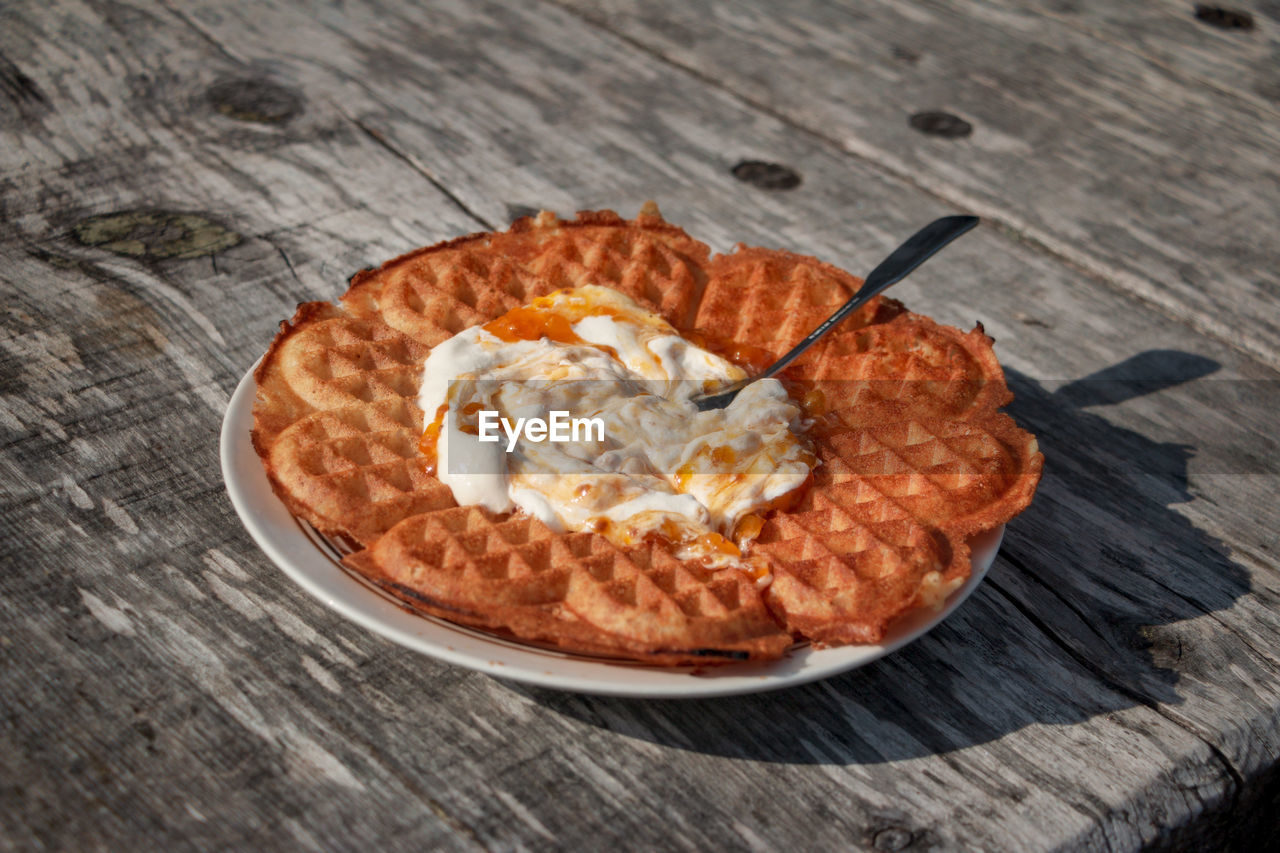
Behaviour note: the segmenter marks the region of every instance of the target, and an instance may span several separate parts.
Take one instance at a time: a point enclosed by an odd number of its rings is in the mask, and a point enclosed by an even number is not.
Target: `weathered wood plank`
[[[946,201],[1004,225],[1073,264],[1276,366],[1280,364],[1276,269],[1267,261],[1280,221],[1272,196],[1280,178],[1280,128],[1274,109],[1172,76],[1162,67],[1043,15],[1020,2],[880,3],[871,8],[808,2],[789,4],[785,16],[767,2],[704,9],[686,4],[568,1],[578,13],[749,101],[803,127]],[[968,138],[931,138],[910,127],[912,114],[936,110],[956,114],[973,128]]]
[[[683,105],[696,101],[698,86],[674,90],[670,98],[656,105],[648,90],[635,86],[632,79],[654,73],[644,62],[624,63],[615,74],[602,74],[597,84],[575,98],[576,115],[560,115],[556,110],[554,98],[542,107],[549,130],[533,138],[514,139],[508,162],[531,153],[537,162],[551,162],[550,169],[558,168],[557,150],[565,137],[587,141],[602,135],[593,125],[608,124],[621,105],[642,114],[648,125],[677,124],[684,138],[700,136],[693,129],[708,118]],[[697,205],[690,205],[689,215],[709,226],[731,220],[735,200],[718,203],[704,201],[697,183],[684,192],[688,180],[681,173],[683,164],[713,161],[727,137],[777,140],[778,130],[765,134],[759,123],[751,122],[749,129],[724,125],[725,113],[721,110],[691,153],[680,144],[665,143],[642,134],[631,142],[632,168],[640,167],[643,174],[626,176],[635,185],[648,188],[665,186],[664,200],[674,193],[678,202],[693,195],[699,196]],[[461,43],[486,47],[473,48],[468,58],[475,67],[497,69],[492,85],[497,94],[488,103],[502,103],[503,89],[514,79],[529,89],[530,100],[538,90],[561,91],[568,85],[558,61],[560,54],[553,48],[548,54],[523,57],[509,45],[503,45],[503,33],[490,31],[471,19],[459,20],[437,15],[432,22],[442,27],[451,46]],[[416,108],[380,105],[369,108],[372,118],[361,119],[383,131],[388,138],[415,157],[430,163],[432,168],[445,173],[445,166],[432,162],[435,134],[422,128],[415,115],[446,115],[452,124],[474,123],[472,132],[484,138],[503,138],[502,126],[485,127],[486,120],[502,122],[501,110],[475,115],[474,102],[459,105],[433,94],[417,103]],[[497,181],[492,181],[493,166],[481,158],[460,158],[448,164],[449,183],[474,208],[485,212],[486,198],[497,196],[508,182],[502,170]],[[1232,753],[1244,756],[1251,767],[1267,766],[1274,752],[1275,738],[1267,733],[1267,723],[1250,724],[1227,735]],[[1118,667],[1119,678],[1126,680],[1149,664],[1145,658],[1121,664],[1120,660],[1132,655],[1132,646],[1143,644],[1121,629],[1109,641],[1108,665]],[[413,26],[412,21],[397,20],[394,10],[383,10],[371,17],[383,22],[384,29],[371,26],[370,32],[375,40],[389,38],[390,29]],[[582,57],[594,70],[617,55],[620,45],[604,44]],[[424,59],[395,57],[393,65],[399,72],[422,73],[431,68],[430,49]],[[1247,689],[1265,688],[1273,663],[1265,659],[1254,662]],[[838,192],[815,205],[803,207],[810,215],[799,217],[801,222],[815,221],[814,210],[838,209],[842,201]],[[765,243],[777,238],[774,223],[797,220],[792,216],[776,216],[754,232]],[[343,63],[340,46],[332,43],[326,53],[325,65],[337,64],[340,76],[352,73]],[[1220,707],[1204,714],[1199,721],[1204,724],[1203,733],[1218,737],[1216,716],[1224,710]],[[1151,590],[1136,591],[1124,606],[1142,611],[1151,599]],[[843,166],[832,166],[819,181],[825,186],[841,187],[838,179],[828,182]],[[1225,581],[1236,590],[1228,599],[1241,592],[1238,575],[1228,573]],[[1202,566],[1189,561],[1184,573],[1193,578],[1203,572]],[[1168,674],[1157,672],[1147,678],[1164,689]],[[485,74],[472,73],[468,94],[474,97],[477,83]],[[1053,611],[1061,605],[1038,596],[1042,609]],[[305,50],[297,58],[309,66],[317,54]],[[815,247],[812,235],[796,235],[804,246]],[[1222,685],[1205,690],[1211,706]],[[1264,621],[1270,620],[1265,603],[1255,606]],[[1095,306],[1075,306],[1073,314],[1086,314]],[[547,29],[565,26],[565,20],[553,18]],[[493,203],[488,202],[489,218],[500,216]],[[1052,357],[1043,363],[1058,366],[1061,362],[1051,349]],[[604,136],[611,144],[626,145],[607,132]],[[720,208],[715,215],[707,215],[708,204]],[[1104,576],[1113,570],[1104,564],[1098,570]],[[655,164],[651,153],[659,153],[663,158]],[[588,162],[571,153],[572,162]],[[1064,330],[1063,339],[1074,337],[1070,330]],[[546,37],[548,44],[556,43],[549,31]],[[533,22],[522,32],[535,32]],[[1054,530],[1053,535],[1060,536],[1069,531]],[[428,43],[439,50],[439,40]],[[1179,536],[1174,541],[1185,542],[1187,536]],[[733,116],[743,126],[749,122]],[[391,114],[384,118],[379,114],[384,110]],[[662,143],[662,147],[654,148],[654,142]],[[1221,600],[1218,592],[1210,596]],[[1267,720],[1265,713],[1256,719]],[[329,29],[338,30],[331,21]],[[1115,649],[1125,649],[1117,656]]]
[[[22,815],[12,838],[68,846],[124,837],[218,845],[266,838],[309,846],[367,843],[507,847],[592,840],[699,847],[912,842],[1014,849],[1133,847],[1181,825],[1194,841],[1236,819],[1237,772],[1251,777],[1275,757],[1274,571],[1272,474],[1243,485],[1193,471],[1186,518],[1168,506],[1185,496],[1169,485],[1171,441],[1211,445],[1223,435],[1260,454],[1273,408],[1249,398],[1228,418],[1210,407],[1221,395],[1202,381],[1084,411],[1086,391],[1053,393],[1053,379],[1079,377],[1148,350],[1175,348],[1218,363],[1224,382],[1274,383],[1276,375],[989,230],[949,250],[947,268],[923,269],[903,297],[955,323],[981,316],[1001,339],[1002,358],[1027,377],[1018,415],[1059,439],[1042,500],[1011,531],[1008,554],[977,599],[936,635],[875,667],[812,688],[744,700],[687,704],[604,701],[513,688],[390,648],[304,599],[247,540],[222,496],[213,441],[218,405],[292,299],[336,295],[350,270],[464,225],[449,199],[347,121],[255,155],[239,140],[256,126],[187,110],[220,75],[270,76],[303,93],[310,116],[349,113],[486,219],[501,220],[508,204],[634,205],[653,194],[697,234],[795,246],[860,268],[938,208],[934,201],[550,10],[350,8],[343,17],[274,10],[194,9],[203,39],[166,17],[68,7],[84,28],[71,42],[53,16],[28,14],[20,38],[69,46],[60,61],[47,66],[0,42],[55,105],[56,131],[17,137],[38,154],[4,169],[6,315],[4,467],[7,492],[0,522],[6,564],[35,562],[0,581],[8,643],[0,642],[4,756],[24,790],[2,802]],[[69,230],[81,218],[159,199],[170,207],[215,212],[245,239],[207,259],[131,259],[76,244]],[[729,178],[725,153],[746,138],[757,152],[800,165],[808,180],[799,192],[768,197]],[[50,68],[80,67],[88,53],[109,69],[60,93]],[[160,94],[131,101],[128,85],[144,72],[168,83]],[[1242,566],[1203,531],[1264,556]],[[123,149],[115,136],[163,139],[164,152]],[[1137,551],[1111,557],[1078,545],[1115,542]],[[1145,629],[1160,640],[1150,652],[1136,647]],[[1233,631],[1260,643],[1251,653]],[[55,144],[78,158],[60,163]]]
[[[1094,36],[1116,47],[1133,51],[1177,73],[1276,111],[1280,106],[1280,12],[1267,4],[1241,4],[1187,3],[1180,0],[1163,0],[1157,3],[1111,3],[1104,0],[1026,0],[1017,5],[1051,17]],[[1247,26],[1231,12],[1246,14],[1252,24]],[[1208,7],[1202,15],[1197,13],[1200,7]]]

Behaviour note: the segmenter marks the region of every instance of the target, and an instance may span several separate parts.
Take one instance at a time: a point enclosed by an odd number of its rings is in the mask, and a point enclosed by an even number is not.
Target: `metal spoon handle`
[[[866,278],[863,287],[804,339],[760,374],[740,381],[710,395],[694,401],[700,410],[725,406],[739,390],[757,379],[771,377],[783,370],[832,328],[872,298],[907,276],[926,260],[952,241],[977,225],[980,219],[973,216],[949,216],[938,219],[921,229],[901,245],[872,271]]]
[[[804,339],[757,377],[772,377],[784,369],[837,324],[871,299],[908,275],[926,260],[952,241],[977,225],[979,220],[972,216],[949,216],[934,221],[917,232],[876,267],[866,278],[863,287]]]

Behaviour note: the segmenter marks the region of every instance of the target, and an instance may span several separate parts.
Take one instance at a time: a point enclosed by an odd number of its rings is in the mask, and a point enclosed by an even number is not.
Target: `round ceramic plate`
[[[660,668],[545,649],[412,612],[341,566],[341,548],[293,517],[273,493],[250,439],[255,385],[251,370],[239,383],[225,415],[221,435],[221,462],[228,493],[245,527],[269,557],[305,590],[344,616],[404,646],[452,664],[535,685],[592,694],[658,698],[703,697],[767,691],[821,679],[865,665],[910,643],[940,623],[972,593],[992,564],[1003,537],[1003,526],[972,540],[972,573],[967,582],[949,597],[940,611],[921,611],[897,623],[883,644],[821,649],[797,644],[778,661],[702,668]]]

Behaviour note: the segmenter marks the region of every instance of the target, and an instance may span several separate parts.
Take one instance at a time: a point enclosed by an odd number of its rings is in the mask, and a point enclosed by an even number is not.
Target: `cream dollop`
[[[670,325],[616,290],[586,286],[545,296],[486,326],[470,327],[434,348],[425,363],[418,404],[429,417],[447,405],[437,444],[437,473],[460,504],[479,504],[497,513],[520,509],[557,531],[594,530],[626,545],[656,534],[676,543],[678,557],[701,559],[714,567],[741,562],[741,550],[759,529],[742,531],[738,523],[805,485],[815,460],[801,437],[804,415],[777,380],[761,380],[750,385],[725,409],[698,412],[691,396],[745,376],[741,368],[681,337]],[[508,453],[508,441],[481,441],[475,422],[478,410],[494,411],[509,419],[543,417],[556,410],[604,421],[604,439],[536,443],[523,435]]]

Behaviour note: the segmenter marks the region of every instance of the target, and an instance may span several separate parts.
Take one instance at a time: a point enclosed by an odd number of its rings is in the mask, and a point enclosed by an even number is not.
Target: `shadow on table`
[[[773,693],[708,700],[633,700],[582,696],[520,686],[512,686],[550,709],[621,734],[682,749],[760,761],[792,763],[867,764],[944,753],[991,741],[1032,724],[1069,724],[1142,702],[1179,703],[1174,687],[1185,664],[1173,624],[1228,607],[1250,588],[1245,572],[1226,557],[1223,546],[1168,507],[1187,500],[1187,465],[1196,447],[1154,441],[1084,410],[1088,407],[1114,404],[1206,376],[1220,368],[1214,360],[1176,351],[1150,351],[1052,392],[1036,381],[1009,371],[1016,398],[1009,410],[1022,426],[1039,434],[1047,461],[1036,501],[1014,523],[983,588],[930,636],[870,666],[820,682]],[[1181,578],[1195,577],[1194,605],[1173,591]]]

